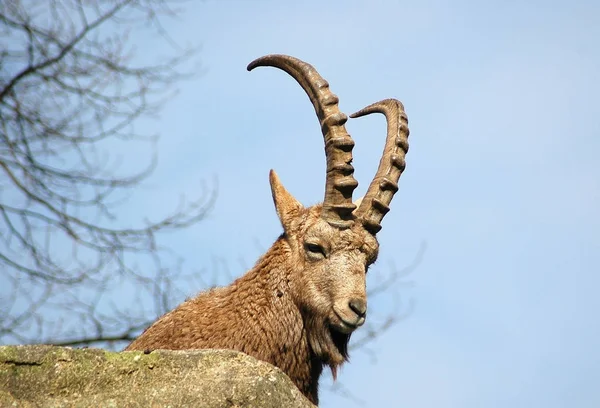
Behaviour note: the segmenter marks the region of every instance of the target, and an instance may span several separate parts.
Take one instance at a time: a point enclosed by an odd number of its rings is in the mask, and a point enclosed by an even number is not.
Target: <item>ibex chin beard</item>
[[[310,346],[315,355],[319,357],[323,363],[333,368],[343,364],[348,358],[348,345],[352,332],[343,332],[339,330],[339,324],[337,327],[327,321],[312,316],[307,318],[305,322],[308,339]]]

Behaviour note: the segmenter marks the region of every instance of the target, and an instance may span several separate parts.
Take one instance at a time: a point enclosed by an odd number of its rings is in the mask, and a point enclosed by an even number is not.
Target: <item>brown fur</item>
[[[251,270],[227,287],[213,289],[185,302],[150,326],[142,335],[128,346],[126,350],[185,349],[221,348],[238,350],[277,366],[287,374],[306,397],[314,403],[318,404],[318,381],[324,365],[329,366],[335,377],[337,368],[348,358],[347,347],[352,331],[364,323],[365,316],[349,307],[350,300],[362,302],[366,313],[366,271],[369,264],[375,261],[378,251],[377,239],[358,222],[348,229],[334,228],[321,218],[322,205],[305,208],[285,190],[275,173],[271,172],[271,187],[275,204],[284,232]]]

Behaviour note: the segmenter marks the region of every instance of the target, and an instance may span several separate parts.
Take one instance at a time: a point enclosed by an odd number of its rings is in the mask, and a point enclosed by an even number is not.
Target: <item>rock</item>
[[[157,351],[147,354],[135,351],[118,353],[97,349],[77,349],[41,345],[0,347],[0,406],[33,407],[180,407],[232,408],[253,407],[261,408],[314,407],[300,392],[286,375],[276,367],[239,352],[229,350]]]

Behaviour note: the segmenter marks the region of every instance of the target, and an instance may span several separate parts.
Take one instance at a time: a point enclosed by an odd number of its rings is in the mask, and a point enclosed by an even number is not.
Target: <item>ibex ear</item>
[[[275,171],[271,169],[270,174],[270,182],[273,199],[277,213],[283,228],[287,231],[290,225],[291,221],[303,208],[302,204],[298,201],[285,189]]]

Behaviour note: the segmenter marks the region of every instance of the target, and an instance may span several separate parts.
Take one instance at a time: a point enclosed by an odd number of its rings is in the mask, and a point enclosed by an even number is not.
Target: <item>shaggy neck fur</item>
[[[294,271],[289,262],[289,245],[281,236],[251,270],[227,287],[211,289],[184,303],[174,310],[166,314],[151,326],[137,339],[128,346],[125,350],[194,349],[224,348],[240,351],[275,365],[287,374],[305,396],[314,404],[318,404],[318,381],[324,365],[330,366],[335,378],[337,368],[347,359],[347,346],[350,335],[332,331],[327,321],[301,302],[303,297],[298,279],[293,279],[292,274],[301,274],[303,271]]]

